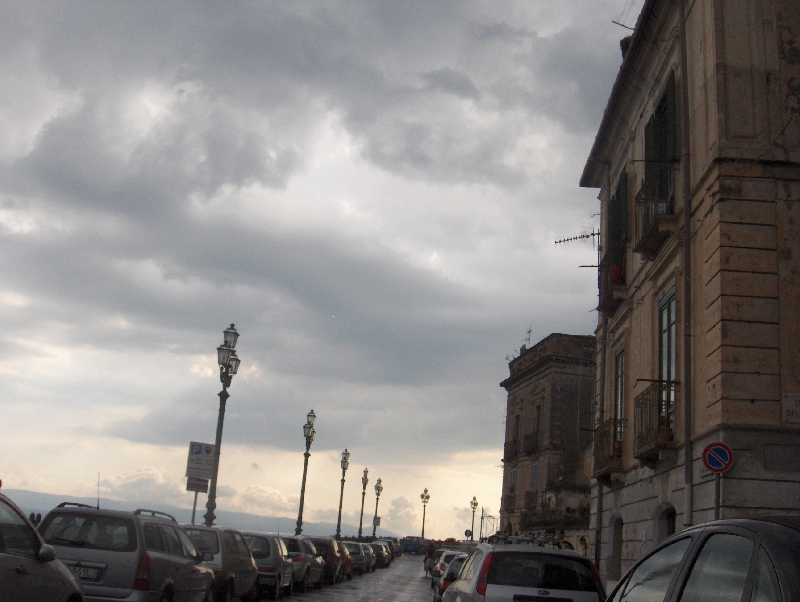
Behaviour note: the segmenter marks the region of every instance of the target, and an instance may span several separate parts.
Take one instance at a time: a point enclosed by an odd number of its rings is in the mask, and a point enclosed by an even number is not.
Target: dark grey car
[[[324,561],[314,545],[306,536],[281,536],[289,553],[292,557],[295,588],[302,592],[306,592],[310,585],[322,589],[324,577]]]
[[[0,599],[4,602],[80,602],[84,599],[76,578],[62,562],[57,560],[54,549],[43,541],[33,525],[10,499],[0,493]]]
[[[679,600],[773,602],[800,602],[800,531],[797,527],[770,521],[739,519],[712,521],[688,528],[669,537],[635,564],[619,582],[609,598],[609,602],[644,600],[659,602]]]
[[[227,527],[184,524],[183,527],[204,557],[204,565],[213,570],[215,575],[214,592],[214,602],[228,602],[235,598],[257,602],[261,598],[258,586],[258,570],[249,548],[242,534],[238,531]]]
[[[161,600],[176,602],[204,602],[210,600],[214,572],[201,564],[203,559],[189,537],[174,518],[164,513],[150,510],[137,510],[133,512],[99,509],[81,504],[63,503],[47,514],[37,528],[46,542],[55,548],[56,555],[79,579],[87,602],[104,602],[111,599],[127,602],[157,602]]]
[[[244,532],[243,536],[248,544],[258,569],[258,580],[262,597],[266,595],[267,599],[277,600],[282,592],[288,595],[293,593],[294,582],[292,557],[289,553],[282,538],[275,534],[252,532]]]
[[[350,554],[353,563],[352,570],[359,575],[363,574],[368,571],[367,564],[368,560],[365,559],[364,552],[360,543],[345,541],[344,544]]]

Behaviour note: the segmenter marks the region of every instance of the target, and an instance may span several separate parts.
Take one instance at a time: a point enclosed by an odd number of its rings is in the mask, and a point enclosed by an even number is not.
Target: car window
[[[0,552],[4,551],[9,554],[32,558],[37,557],[40,546],[39,541],[34,530],[12,506],[0,500]]]
[[[122,516],[87,513],[52,513],[47,516],[39,528],[45,540],[49,544],[70,546],[110,551],[129,552],[136,550],[137,544],[136,530],[133,520]]]
[[[362,551],[359,545],[354,543],[345,543],[345,546],[350,553],[358,555],[362,554]]]
[[[192,540],[182,529],[178,528],[176,531],[181,542],[183,546],[184,550],[186,556],[192,558],[198,556],[198,552]]]
[[[166,552],[166,550],[160,530],[157,524],[151,523],[145,523],[144,527],[145,545],[147,550],[154,551]]]
[[[270,557],[270,543],[268,539],[264,537],[252,536],[245,536],[245,540],[249,545],[253,558],[260,559],[264,559]]]
[[[717,533],[708,538],[693,565],[680,599],[689,602],[700,600],[704,602],[724,602],[741,600],[755,543],[749,538],[733,534]]]
[[[279,538],[274,540],[274,542],[276,542],[279,547],[279,554],[285,556],[289,554],[284,541]]]
[[[659,550],[642,562],[633,572],[622,589],[620,587],[621,596],[615,597],[615,601],[646,602],[662,602],[666,594],[674,574],[691,542],[691,538],[685,537]]]
[[[781,602],[781,597],[776,574],[773,566],[763,546],[760,551],[758,561],[753,592],[751,598],[751,602]]]
[[[465,558],[456,558],[449,566],[447,569],[447,574],[453,576],[457,575],[465,560]]]
[[[482,552],[476,549],[467,560],[458,577],[460,579],[472,579],[478,570],[483,556]]]
[[[486,583],[498,585],[559,590],[597,592],[597,587],[590,567],[579,560],[548,554],[521,552],[494,552]]]
[[[251,552],[241,534],[235,531],[233,534],[237,549],[238,555],[246,558],[251,556]]]
[[[224,531],[220,533],[222,541],[222,549],[224,554],[233,556],[237,555],[236,543],[231,532],[227,531]]]
[[[186,532],[192,540],[197,548],[202,552],[207,552],[215,555],[220,552],[220,547],[218,535],[216,531],[204,529],[192,528],[185,528]]]
[[[288,551],[293,554],[297,553],[301,553],[300,545],[298,541],[294,539],[288,538],[284,540],[284,542]]]
[[[306,543],[308,546],[311,554],[315,556],[319,554],[314,544],[310,540],[306,540]]]
[[[171,525],[160,525],[166,546],[166,552],[172,555],[180,556],[184,556],[184,552],[176,531]]]

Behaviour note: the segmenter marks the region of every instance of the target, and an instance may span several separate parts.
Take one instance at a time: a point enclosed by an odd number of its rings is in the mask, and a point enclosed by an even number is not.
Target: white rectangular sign
[[[783,422],[788,423],[800,423],[800,394],[783,393],[782,404]]]
[[[380,526],[381,518],[382,517],[374,516],[373,519],[373,526]]]
[[[211,444],[195,442],[191,442],[188,455],[186,476],[191,477],[210,480],[212,475],[213,467],[214,452],[215,446]]]

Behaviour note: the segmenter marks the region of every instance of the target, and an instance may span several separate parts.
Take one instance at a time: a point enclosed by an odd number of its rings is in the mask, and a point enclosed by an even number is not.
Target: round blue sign
[[[712,472],[719,473],[725,472],[732,466],[734,457],[731,448],[722,442],[715,442],[706,446],[702,454],[702,460],[707,469]]]

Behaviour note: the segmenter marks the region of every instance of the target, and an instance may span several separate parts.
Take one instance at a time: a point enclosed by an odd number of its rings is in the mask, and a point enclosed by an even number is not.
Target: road
[[[327,585],[321,590],[312,590],[303,594],[296,592],[286,600],[354,602],[427,602],[432,599],[433,591],[430,587],[430,577],[425,577],[423,567],[422,556],[404,555],[392,562],[391,566],[385,569],[377,569],[371,573],[363,575],[355,575],[351,581],[346,580],[333,586]]]

